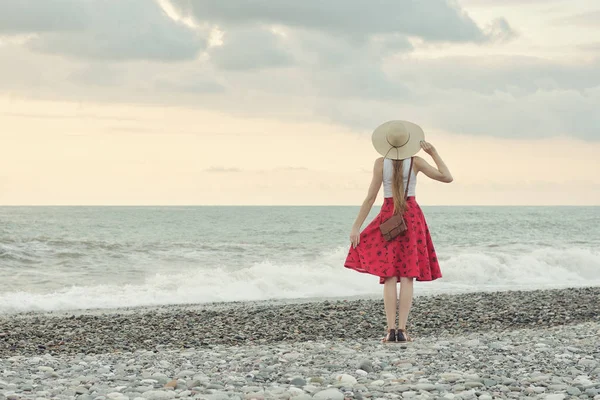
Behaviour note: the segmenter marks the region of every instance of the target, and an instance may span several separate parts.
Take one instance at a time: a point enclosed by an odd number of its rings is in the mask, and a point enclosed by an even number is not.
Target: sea
[[[348,251],[350,229],[359,207],[265,206],[115,207],[0,207],[0,315],[24,312],[57,311],[242,301],[380,298],[383,290],[376,277],[345,269],[343,264]],[[600,285],[600,207],[523,207],[423,206],[440,262],[443,278],[434,282],[416,282],[416,295],[486,291],[526,290]],[[374,207],[364,226],[378,213],[380,207]]]

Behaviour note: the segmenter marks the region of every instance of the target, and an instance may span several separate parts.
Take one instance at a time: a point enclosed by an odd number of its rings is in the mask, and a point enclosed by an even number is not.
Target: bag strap
[[[405,199],[409,198],[408,197],[408,193],[412,171],[414,157],[411,157],[410,165],[409,170],[407,184],[405,190]]]

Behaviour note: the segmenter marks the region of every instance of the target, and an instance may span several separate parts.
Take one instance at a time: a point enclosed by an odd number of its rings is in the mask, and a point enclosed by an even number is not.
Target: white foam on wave
[[[572,248],[566,249],[542,248],[523,253],[516,253],[499,250],[492,252],[481,253],[477,252],[465,252],[451,257],[446,260],[441,259],[445,281],[456,285],[500,287],[525,287],[538,288],[567,286],[596,285],[600,284],[600,252],[589,249]]]
[[[74,286],[50,293],[12,292],[0,294],[0,313],[9,313],[29,311],[49,311],[94,308],[104,309],[111,308],[233,301],[338,297],[378,296],[382,293],[377,277],[348,270],[342,267],[348,248],[341,248],[317,257],[315,261],[298,264],[277,264],[267,261],[240,268],[233,272],[222,269],[207,270],[200,267],[171,273],[152,274],[138,284],[126,284]],[[416,291],[421,294],[520,289],[533,289],[600,285],[600,252],[587,249],[559,249],[545,248],[526,252],[491,251],[469,250],[441,259],[444,278],[435,282],[417,284]]]

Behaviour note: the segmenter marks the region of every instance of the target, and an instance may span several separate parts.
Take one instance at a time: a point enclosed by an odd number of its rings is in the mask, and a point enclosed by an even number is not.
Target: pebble
[[[449,382],[454,382],[462,378],[462,375],[457,373],[442,373],[441,376],[441,378]]]
[[[344,400],[344,396],[343,393],[336,389],[325,389],[327,390],[320,391],[313,395],[313,399],[318,400]]]
[[[341,374],[336,377],[336,381],[337,381],[340,383],[347,385],[353,385],[357,383],[357,379],[352,376],[348,374]]]
[[[600,390],[595,388],[589,388],[585,390],[585,394],[589,397],[592,398],[599,394],[600,394]]]
[[[434,384],[426,383],[420,383],[415,385],[415,389],[419,390],[419,391],[423,390],[424,391],[431,391],[436,390],[436,386]]]
[[[339,340],[340,331],[346,330],[347,321],[361,316],[362,322],[353,325],[351,338],[358,341],[377,340],[384,332],[383,300],[362,299],[349,301],[329,301],[302,303],[266,302],[227,303],[183,306],[169,306],[121,311],[83,313],[79,315],[28,314],[0,317],[0,327],[10,334],[0,340],[0,359],[22,355],[41,358],[46,354],[101,354],[115,352],[155,351],[209,348],[216,345],[271,344],[312,341]],[[453,295],[419,296],[415,298],[409,328],[412,335],[417,338],[441,336],[440,340],[421,354],[431,354],[454,347],[455,336],[464,336],[462,348],[474,351],[481,347],[500,346],[502,353],[493,352],[490,357],[511,352],[511,341],[498,337],[486,339],[467,335],[479,332],[551,327],[567,323],[571,325],[592,320],[594,315],[600,315],[600,287],[513,292],[472,293]],[[530,344],[538,352],[556,352],[546,339]],[[299,361],[299,351],[283,351],[277,356],[286,362]],[[586,355],[585,349],[571,343],[568,347],[559,347],[570,354]],[[375,352],[357,354],[356,361],[373,360]],[[239,327],[245,335],[231,335],[231,326]],[[297,330],[281,331],[281,326],[303,327]],[[168,361],[160,367],[168,369],[172,361]],[[190,321],[203,321],[195,324],[190,329]],[[401,351],[403,346],[396,346],[393,351]],[[530,362],[525,354],[519,359]],[[546,344],[540,348],[535,344]],[[56,344],[58,338],[65,338]]]
[[[215,342],[205,345],[204,338],[193,346],[174,348],[166,344],[157,344],[151,349],[87,352],[84,349],[96,348],[94,335],[76,351],[36,354],[29,354],[26,345],[20,350],[9,351],[0,343],[0,369],[0,400],[27,398],[42,398],[100,400],[198,398],[208,400],[334,400],[465,399],[522,398],[565,399],[571,396],[593,398],[599,396],[600,368],[595,366],[597,350],[596,338],[600,328],[600,322],[589,321],[565,326],[537,326],[533,329],[504,329],[499,342],[497,330],[467,330],[461,334],[446,331],[422,336],[405,348],[382,345],[377,338],[327,339],[321,333],[310,340],[255,341],[252,345],[245,342],[231,344]],[[337,301],[316,305],[292,305],[287,311],[314,307],[326,314],[339,311]],[[142,323],[135,332],[154,343],[159,330],[144,332]],[[195,315],[181,311],[190,318],[211,318],[210,309]],[[243,309],[239,313],[263,316],[260,308]],[[484,303],[497,297],[480,294],[471,298]],[[244,328],[244,337],[256,335],[259,328]],[[419,320],[415,320],[412,332],[419,331]],[[84,315],[84,324],[97,324]],[[333,330],[343,329],[330,320]],[[340,301],[340,310],[350,306]],[[118,322],[128,316],[113,316]],[[110,328],[119,335],[116,323]],[[176,338],[180,331],[173,329],[172,336]],[[252,325],[261,325],[258,318]],[[371,302],[357,302],[363,306]],[[59,318],[54,324],[63,324]]]
[[[359,363],[358,368],[360,370],[362,370],[368,373],[370,373],[374,371],[374,369],[371,361],[367,359],[368,360],[363,360]]]
[[[148,391],[143,393],[142,395],[145,399],[152,400],[162,400],[171,399],[176,397],[176,395],[174,392],[166,391],[158,391],[154,390],[152,391]]]
[[[579,388],[575,387],[568,387],[566,390],[568,394],[573,396],[577,396],[581,395],[581,391]]]
[[[581,359],[580,361],[579,359],[578,365],[580,365],[589,368],[593,368],[597,366],[598,364],[598,362],[592,359]]]
[[[305,379],[299,377],[295,377],[297,378],[292,379],[290,383],[290,384],[298,387],[302,387],[306,386],[307,383]]]

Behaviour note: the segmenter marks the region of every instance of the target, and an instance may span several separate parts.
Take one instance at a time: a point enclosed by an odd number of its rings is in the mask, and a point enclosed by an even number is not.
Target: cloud
[[[577,63],[562,63],[537,57],[511,56],[490,56],[485,58],[479,57],[445,57],[436,59],[412,61],[408,58],[402,59],[396,64],[389,66],[391,79],[404,82],[410,82],[410,87],[423,93],[423,89],[435,88],[446,90],[453,89],[491,95],[497,92],[505,92],[517,97],[524,96],[539,91],[568,90],[577,90],[582,91],[600,86],[600,60],[590,63],[581,62]]]
[[[503,6],[508,5],[512,6],[516,5],[518,6],[539,5],[537,4],[545,5],[553,3],[567,3],[571,0],[503,0],[502,2],[498,2],[498,0],[461,0],[460,3],[464,6],[483,6],[487,7],[492,5],[495,6]]]
[[[599,20],[600,22],[600,10],[591,11],[569,16],[558,19],[558,22],[567,25],[574,25],[579,26],[586,25],[590,27],[600,27]]]
[[[308,168],[304,167],[294,167],[290,166],[288,167],[279,167],[272,170],[275,171],[294,172],[299,172],[312,171]]]
[[[583,91],[565,90],[539,91],[518,98],[506,93],[483,94],[470,91],[431,89],[419,94],[418,101],[402,102],[367,101],[358,99],[340,99],[336,102],[325,102],[319,109],[319,113],[333,122],[368,131],[383,121],[391,119],[404,118],[418,122],[427,132],[436,131],[443,131],[476,136],[486,136],[523,139],[527,138],[572,137],[592,141],[600,141],[600,115],[596,111],[600,106],[600,87]]]
[[[204,172],[211,173],[237,173],[242,171],[238,168],[230,168],[213,166],[208,168],[204,170]]]
[[[114,61],[137,60],[151,60],[170,61],[194,59],[206,46],[206,38],[187,26],[170,19],[156,2],[147,0],[129,0],[125,2],[118,0],[80,0],[76,1],[60,0],[46,0],[42,2],[26,0],[22,3],[5,0],[0,0],[0,31],[9,34],[31,33],[35,34],[27,43],[28,47],[35,51],[89,60],[107,60]]]
[[[282,1],[277,3],[255,0],[251,9],[248,2],[191,1],[187,12],[193,13],[198,21],[223,31],[222,44],[204,49],[203,32],[169,18],[154,1],[133,0],[123,3],[113,0],[49,1],[57,7],[55,11],[42,7],[49,20],[64,18],[65,24],[41,23],[31,16],[24,30],[35,34],[25,45],[10,43],[0,45],[0,90],[42,98],[59,98],[68,100],[178,105],[217,110],[238,115],[279,119],[291,122],[313,119],[348,126],[355,131],[368,131],[385,120],[400,117],[416,120],[428,129],[475,135],[536,138],[562,135],[600,141],[598,110],[600,106],[600,60],[591,63],[589,55],[558,61],[537,57],[476,55],[447,57],[443,54],[468,51],[476,46],[439,43],[435,41],[461,41],[477,43],[475,54],[483,54],[490,41],[495,41],[491,54],[510,54],[514,31],[501,17],[481,27],[452,2],[399,0],[404,12],[394,3],[387,9],[373,5],[364,9],[365,1],[349,0],[345,9],[338,0],[323,3]],[[447,25],[428,26],[442,15],[451,16]],[[68,12],[76,13],[80,11],[82,25],[70,21]],[[18,7],[9,11],[16,20],[24,17]],[[0,12],[8,10],[6,1],[0,0]],[[215,167],[207,172],[236,172]],[[421,25],[399,23],[411,18]],[[182,2],[175,0],[180,12],[186,9]],[[527,43],[520,43],[515,48],[519,54]],[[588,48],[594,49],[593,37]]]
[[[91,64],[74,71],[70,74],[68,79],[75,84],[91,85],[108,86],[115,86],[124,83],[124,76],[115,68],[105,64]]]
[[[491,41],[496,42],[507,42],[516,38],[518,35],[516,31],[514,31],[508,22],[505,18],[497,18],[488,25],[485,31],[487,36]]]
[[[175,92],[176,93],[201,94],[221,93],[226,91],[226,87],[217,81],[209,79],[204,76],[194,76],[176,80],[174,79],[166,79],[160,78],[155,81],[154,87],[158,92],[171,93]]]
[[[600,53],[600,42],[594,42],[596,43],[591,43],[580,45],[579,44],[578,48],[586,52],[590,51],[593,52],[598,52],[599,55]]]
[[[268,0],[259,0],[251,2],[243,0],[229,0],[225,2],[214,0],[170,0],[180,14],[193,16],[199,21],[217,24],[226,30],[233,26],[242,26],[279,25],[300,29],[310,29],[337,36],[342,36],[353,41],[363,41],[372,35],[401,33],[410,36],[416,36],[433,41],[484,41],[489,39],[482,30],[454,1],[440,0],[425,0],[421,1],[405,0],[331,0],[324,2],[317,0],[278,0],[276,4]]]
[[[290,65],[294,62],[293,55],[285,48],[285,44],[281,37],[265,29],[251,29],[247,30],[230,30],[225,32],[223,38],[223,45],[212,47],[209,53],[211,61],[218,67],[225,70],[250,70],[262,68],[282,67]]]
[[[36,32],[65,32],[85,29],[90,16],[87,12],[86,8],[82,6],[85,0],[46,0],[42,1],[34,0],[0,0],[0,33],[5,34],[18,34]]]
[[[318,73],[313,74],[313,84],[319,91],[322,96],[332,98],[354,98],[388,100],[394,101],[405,100],[412,96],[412,92],[405,84],[400,81],[391,80],[388,76],[377,63],[367,63],[363,61],[334,69],[325,70]]]

